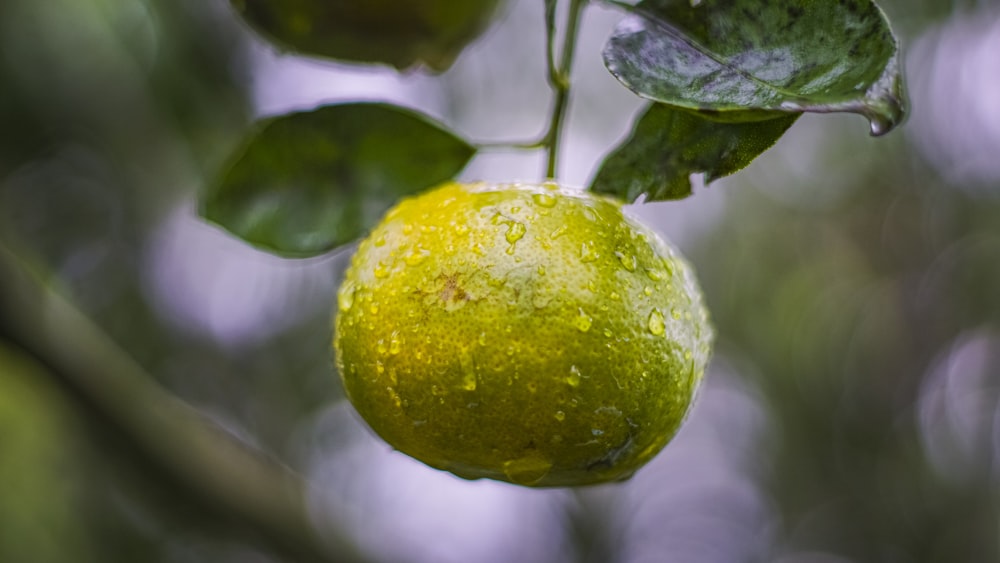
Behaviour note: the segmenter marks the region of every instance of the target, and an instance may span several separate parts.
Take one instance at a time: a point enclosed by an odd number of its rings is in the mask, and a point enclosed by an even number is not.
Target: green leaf
[[[872,135],[885,134],[902,121],[905,104],[898,45],[881,10],[870,0],[657,0],[645,0],[630,9],[633,13],[619,24],[603,51],[606,66],[625,86],[644,98],[684,108],[716,112],[718,118],[748,119],[762,116],[746,110],[769,112],[855,112],[870,119]]]
[[[320,107],[313,111],[291,114],[263,121],[225,174],[202,195],[201,215],[256,246],[280,255],[302,257],[317,255],[354,240],[379,221],[383,213],[402,196],[416,193],[457,175],[476,151],[473,147],[428,119],[414,112],[386,104],[360,103]]]
[[[797,118],[798,114],[782,115],[771,120],[728,123],[710,120],[699,114],[653,103],[638,120],[630,137],[605,159],[589,189],[596,192],[610,194],[629,202],[636,200],[642,194],[646,194],[647,200],[682,199],[692,194],[690,174],[704,171],[706,183],[738,171],[775,143]]]
[[[303,54],[366,63],[385,63],[402,70],[422,63],[437,71],[448,68],[463,48],[485,29],[497,11],[499,0],[354,0],[230,0],[248,23],[281,47]]]

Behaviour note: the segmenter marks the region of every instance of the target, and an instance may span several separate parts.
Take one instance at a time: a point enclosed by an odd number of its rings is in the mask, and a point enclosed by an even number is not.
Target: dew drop
[[[596,261],[599,257],[599,256],[593,247],[593,242],[586,242],[581,245],[580,254],[580,258],[581,262],[587,263]]]
[[[656,336],[661,336],[665,334],[665,328],[664,317],[657,309],[653,309],[649,316],[647,325],[650,332],[651,333]]]
[[[646,268],[645,271],[647,276],[650,280],[655,281],[661,281],[663,278],[659,272],[654,269]]]
[[[649,286],[645,286],[643,290],[643,291],[646,296],[650,296],[654,293],[653,292],[652,288]]]
[[[671,314],[672,318],[676,320],[680,320],[682,316],[681,312],[676,308],[672,308],[671,310]]]
[[[385,372],[385,368],[382,362],[377,360],[376,365],[376,370],[377,374],[381,375]]]
[[[388,348],[385,343],[386,342],[382,339],[381,339],[377,341],[376,349],[379,354],[386,354],[388,350]]]
[[[546,268],[542,265],[538,265],[537,270],[538,275],[542,276],[546,275]]]
[[[526,228],[523,223],[517,222],[511,222],[505,237],[508,242],[512,244],[515,243],[523,237],[526,232]]]
[[[404,235],[408,235],[412,233],[414,227],[410,224],[404,224],[402,228],[402,231]]]
[[[636,256],[619,251],[615,251],[616,256],[627,271],[631,272],[635,271],[637,263]]]
[[[485,332],[481,332],[478,338],[478,341],[481,346],[485,346],[487,342],[487,337]]]
[[[369,311],[371,315],[376,315],[379,313],[380,307],[378,303],[372,303],[369,307]]]
[[[552,467],[552,463],[548,460],[536,453],[521,458],[504,462],[502,466],[503,472],[510,481],[516,484],[527,485],[532,485],[538,483],[548,474]]]
[[[394,332],[391,338],[389,348],[389,354],[395,355],[399,353],[401,349],[401,342],[397,332]]]
[[[579,386],[581,382],[581,373],[578,367],[573,364],[570,369],[570,373],[568,377],[567,375],[566,382],[567,384],[574,388]]]
[[[376,278],[383,279],[389,276],[389,272],[387,268],[385,264],[380,260],[374,270],[374,274]]]
[[[661,259],[661,263],[663,266],[666,273],[667,277],[672,277],[674,273],[674,267],[671,261],[665,258]]]
[[[338,306],[341,311],[345,312],[350,310],[354,303],[356,288],[354,284],[350,282],[347,282],[342,285],[338,292]]]
[[[555,239],[565,234],[568,230],[568,226],[564,224],[560,226],[553,230],[550,234],[550,239]]]
[[[565,413],[562,411],[557,411],[554,415],[555,419],[561,422],[565,420]]]
[[[556,198],[550,194],[542,193],[537,193],[532,196],[532,198],[537,205],[541,207],[547,208],[551,208],[555,206],[557,202]]]
[[[609,296],[611,299],[616,301],[620,299],[620,295],[616,292],[611,292]]]
[[[381,247],[385,245],[386,241],[384,236],[380,236],[374,241],[374,245],[377,247]]]
[[[581,309],[579,309],[579,314],[574,321],[576,328],[582,332],[587,332],[591,328],[593,321],[592,317],[588,315]]]
[[[429,250],[419,248],[415,248],[412,252],[405,257],[405,261],[407,265],[414,266],[419,264],[423,262],[430,254]]]

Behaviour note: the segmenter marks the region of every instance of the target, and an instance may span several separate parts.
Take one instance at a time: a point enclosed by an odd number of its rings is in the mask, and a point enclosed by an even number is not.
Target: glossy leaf
[[[904,100],[898,45],[881,10],[870,0],[656,0],[645,0],[630,9],[633,13],[619,24],[604,50],[605,65],[624,85],[642,97],[679,107],[715,112],[718,119],[744,120],[769,116],[765,112],[856,112],[870,119],[872,135],[882,135],[896,126],[904,116]]]
[[[437,71],[447,69],[464,47],[485,29],[495,14],[500,0],[369,0],[230,0],[247,22],[279,46],[303,54],[364,63],[385,63],[402,70],[422,63]]]
[[[638,120],[630,137],[605,159],[590,187],[592,191],[610,194],[631,203],[644,193],[648,200],[680,199],[691,195],[690,174],[704,172],[706,183],[741,170],[761,153],[773,145],[797,118],[798,114],[782,115],[776,118],[762,121],[729,123],[710,120],[699,114],[653,103]]]
[[[347,243],[364,234],[396,200],[454,177],[469,160],[476,150],[439,125],[414,112],[386,104],[362,103],[322,107],[310,112],[295,113],[264,121],[225,174],[203,195],[201,213],[207,220],[215,222],[248,242],[276,254],[297,257],[317,255]]]

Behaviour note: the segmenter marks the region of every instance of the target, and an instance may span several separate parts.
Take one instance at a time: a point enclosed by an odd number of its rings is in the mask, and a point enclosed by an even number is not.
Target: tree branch
[[[87,417],[100,425],[102,431],[113,433],[120,443],[188,501],[199,505],[222,522],[253,533],[267,547],[298,562],[365,561],[350,538],[338,530],[323,530],[321,540],[310,519],[306,505],[307,485],[290,470],[240,442],[154,383],[151,377],[98,328],[42,282],[18,256],[0,244],[0,337],[40,363]]]

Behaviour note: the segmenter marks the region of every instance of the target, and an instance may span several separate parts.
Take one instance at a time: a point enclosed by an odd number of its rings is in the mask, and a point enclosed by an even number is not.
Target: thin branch
[[[39,362],[88,418],[116,438],[129,453],[154,470],[165,485],[225,523],[251,532],[268,548],[295,561],[324,562],[364,561],[347,535],[337,530],[323,529],[321,538],[310,520],[306,505],[307,486],[290,470],[241,443],[154,383],[150,376],[90,321],[42,282],[18,256],[0,244],[0,338]]]
[[[554,178],[557,168],[558,153],[564,120],[568,107],[571,83],[570,78],[576,47],[578,30],[583,10],[588,0],[570,0],[567,18],[567,26],[563,39],[559,64],[556,66],[554,53],[555,31],[555,0],[546,0],[546,26],[548,43],[547,60],[549,71],[549,80],[555,92],[555,99],[549,127],[546,137],[547,157],[547,178]]]

